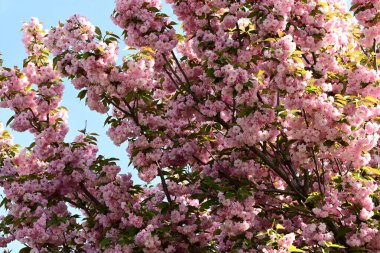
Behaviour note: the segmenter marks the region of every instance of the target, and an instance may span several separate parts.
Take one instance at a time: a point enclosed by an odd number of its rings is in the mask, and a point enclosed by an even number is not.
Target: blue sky
[[[112,22],[109,17],[113,10],[114,6],[114,1],[110,0],[18,0],[0,0],[0,51],[3,53],[4,65],[9,67],[14,66],[21,66],[25,53],[21,40],[21,34],[20,30],[23,21],[27,21],[32,17],[37,17],[44,23],[45,29],[55,25],[60,21],[63,21],[75,13],[88,17],[92,22],[103,30],[114,31],[117,35],[122,33]],[[98,139],[100,151],[103,155],[111,157],[116,157],[120,159],[119,165],[122,167],[123,171],[131,171],[131,168],[127,168],[128,160],[125,150],[126,146],[119,147],[115,147],[105,134],[107,129],[103,127],[105,116],[91,111],[84,106],[84,102],[76,98],[77,93],[66,80],[65,93],[62,104],[69,109],[69,120],[70,132],[67,139],[70,140],[78,134],[77,130],[83,129],[87,119],[87,130],[91,132],[96,132],[100,134]],[[32,136],[28,133],[15,133],[14,138],[16,143],[26,146],[32,142]],[[11,112],[4,109],[0,109],[0,121],[5,123],[12,114]],[[16,243],[9,248],[15,250],[19,249],[20,245]],[[171,14],[168,6],[165,6],[166,13]]]
[[[20,66],[25,55],[25,51],[21,42],[21,34],[20,29],[23,21],[27,21],[32,17],[37,17],[44,23],[45,29],[55,25],[60,21],[63,21],[72,15],[76,13],[86,16],[94,23],[104,30],[113,31],[120,34],[120,30],[113,24],[109,17],[113,10],[114,2],[107,0],[67,0],[63,1],[53,0],[37,0],[33,1],[27,0],[0,0],[0,32],[1,36],[0,45],[0,50],[3,54],[4,66]],[[116,148],[105,135],[106,128],[102,128],[105,116],[91,111],[84,106],[84,102],[76,98],[77,91],[73,89],[71,85],[66,85],[65,89],[65,93],[62,104],[69,109],[69,120],[70,132],[67,139],[70,140],[78,134],[77,130],[83,129],[87,119],[87,128],[89,132],[100,132],[99,142],[100,150],[104,155],[111,156],[115,156],[121,159],[120,165],[124,165],[125,168],[128,163],[125,152],[125,146]],[[28,133],[22,134],[18,133],[14,135],[15,142],[24,145],[32,142],[32,136]],[[2,109],[0,112],[0,121],[6,122],[11,114]]]

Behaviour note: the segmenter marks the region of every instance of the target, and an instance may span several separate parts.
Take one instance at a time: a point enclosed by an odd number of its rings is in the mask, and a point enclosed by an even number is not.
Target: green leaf
[[[185,41],[186,37],[180,34],[176,34],[173,36],[177,39],[178,39],[179,42],[181,42]]]
[[[154,7],[151,7],[147,9],[148,11],[156,13],[160,11],[158,8]]]
[[[320,200],[321,198],[321,196],[319,192],[313,192],[311,193],[310,193],[305,202],[306,203],[314,203]]]
[[[142,93],[144,94],[140,94],[140,98],[144,101],[145,104],[150,105],[153,101],[153,99],[151,98],[149,94]]]
[[[303,250],[299,249],[292,245],[290,245],[288,249],[290,253],[291,252],[305,252]]]
[[[37,143],[33,142],[26,148],[29,150],[31,150],[36,144]]]
[[[292,58],[296,61],[302,64],[303,64],[303,60],[295,55],[293,55]]]
[[[318,34],[313,34],[312,37],[319,40],[322,40],[324,36],[324,34],[320,33],[316,33]]]
[[[207,77],[211,77],[214,78],[215,77],[214,72],[216,71],[212,68],[211,68],[206,71],[206,75]]]
[[[28,59],[24,59],[23,64],[24,69],[25,68],[31,60],[30,59],[29,57]]]
[[[102,36],[102,34],[101,30],[97,25],[95,28],[95,32],[97,36],[95,37],[100,40],[101,40]]]
[[[319,8],[319,7],[318,5],[315,9],[310,12],[310,15],[314,17],[318,14],[323,14],[323,13]]]
[[[166,202],[161,202],[163,203],[159,204],[160,209],[161,207],[161,212],[162,214],[166,214],[169,210],[170,208],[170,204]]]
[[[126,103],[130,103],[135,97],[135,92],[132,91],[128,93],[123,99],[124,102]]]
[[[380,169],[378,168],[373,168],[368,166],[364,166],[363,169],[370,174],[373,174],[380,175]]]
[[[107,35],[114,37],[118,39],[120,39],[120,37],[112,32],[107,31],[106,34]]]
[[[57,69],[57,65],[59,61],[63,60],[63,59],[65,56],[66,55],[67,51],[64,52],[56,56],[53,60],[53,69]]]
[[[108,237],[104,238],[100,241],[100,248],[103,250],[107,248],[111,244],[112,240],[111,238],[106,238]]]
[[[293,52],[293,55],[301,55],[305,53],[299,50],[297,50]]]
[[[352,5],[350,9],[348,10],[353,11],[354,10],[361,5],[361,3],[357,3],[359,4]]]
[[[354,15],[355,15],[360,12],[364,11],[372,7],[370,6],[372,5],[367,5],[369,6],[363,6],[359,8],[358,8],[354,11]]]
[[[268,38],[263,41],[267,42],[274,42],[278,41],[274,38]]]
[[[216,201],[214,199],[210,199],[205,202],[201,204],[200,209],[202,211],[204,211],[208,209],[212,206],[216,204]]]
[[[87,52],[83,54],[82,53],[81,58],[86,59],[87,59],[92,55],[94,55],[92,53],[88,52]]]
[[[9,139],[11,137],[10,133],[6,130],[2,133],[2,137],[5,139]]]
[[[343,248],[341,249],[346,248],[344,246],[337,244],[335,244],[331,242],[324,242],[325,245],[330,248]]]
[[[173,26],[177,25],[177,23],[173,21],[172,21],[167,25],[169,26]]]
[[[83,90],[79,92],[77,97],[80,98],[81,101],[86,95],[87,93],[87,90]]]
[[[13,116],[12,115],[6,123],[6,127],[7,126],[12,122],[15,117]]]
[[[117,39],[112,37],[108,38],[104,41],[107,45],[108,45],[113,42],[117,42]]]
[[[308,84],[310,85],[306,86],[305,91],[307,93],[319,94],[323,91],[322,90],[320,86],[316,86],[312,84]]]
[[[110,123],[112,118],[114,117],[112,116],[108,116],[104,122],[104,126]]]
[[[53,69],[56,70],[57,68],[58,61],[60,60],[58,56],[56,57],[54,57],[53,60]]]
[[[0,207],[4,207],[2,206],[6,207],[7,202],[9,202],[7,198],[4,197],[0,204]]]
[[[365,88],[372,83],[368,82],[361,82],[360,84],[361,88]]]
[[[350,146],[348,145],[350,144],[342,139],[338,139],[337,142],[343,146],[344,147]]]
[[[214,231],[214,235],[220,235],[222,231],[221,229],[217,229]]]
[[[352,229],[346,226],[343,226],[339,228],[337,232],[337,238],[342,238],[348,233],[352,231]]]
[[[335,142],[331,140],[328,140],[324,141],[323,145],[327,146],[328,147],[332,147],[330,146],[334,145]]]
[[[27,247],[22,248],[19,252],[20,253],[30,253],[31,252],[31,248],[27,246]]]
[[[237,192],[237,199],[241,200],[245,199],[249,196],[251,195],[250,190],[246,187],[242,186],[244,187],[240,187]]]

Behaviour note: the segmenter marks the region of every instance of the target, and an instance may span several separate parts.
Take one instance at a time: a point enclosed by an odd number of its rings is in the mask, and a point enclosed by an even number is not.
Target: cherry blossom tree
[[[111,19],[124,31],[122,35],[102,31],[83,16],[76,15],[46,31],[35,17],[23,26],[23,40],[27,54],[22,68],[0,67],[0,107],[12,109],[14,114],[6,124],[16,131],[30,132],[35,138],[28,148],[15,145],[9,132],[0,126],[0,180],[5,196],[1,204],[8,212],[0,221],[0,247],[16,240],[26,245],[20,252],[150,252],[154,253],[249,252],[380,252],[379,136],[380,126],[380,86],[378,68],[380,33],[380,0],[352,0],[351,13],[343,0],[167,0],[181,24],[181,28],[161,11],[161,2],[157,0],[117,0]],[[82,130],[73,142],[66,142],[65,137],[68,132],[67,109],[60,105],[64,88],[62,78],[68,78],[88,107],[106,116],[107,133],[116,146],[128,143],[126,152],[144,185],[134,184],[131,174],[123,174],[114,159],[98,154],[96,134]],[[118,44],[122,39],[132,53],[118,64]],[[82,215],[73,214],[72,207],[81,210]]]

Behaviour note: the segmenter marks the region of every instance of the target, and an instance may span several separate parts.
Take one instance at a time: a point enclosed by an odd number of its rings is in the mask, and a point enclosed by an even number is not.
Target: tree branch
[[[161,182],[163,189],[163,190],[170,205],[171,206],[173,206],[173,201],[170,194],[168,187],[166,183],[166,181],[162,171],[162,169],[158,162],[156,162],[156,163],[158,167],[158,172]]]
[[[373,41],[373,49],[372,47],[374,55],[373,58],[374,56],[374,68],[376,71],[377,72],[378,72],[378,68],[377,57],[377,42],[375,38]]]
[[[80,181],[79,185],[84,194],[94,203],[95,203],[97,206],[102,207],[103,210],[100,210],[104,213],[107,213],[108,208],[97,200],[88,190],[82,181],[81,183]]]

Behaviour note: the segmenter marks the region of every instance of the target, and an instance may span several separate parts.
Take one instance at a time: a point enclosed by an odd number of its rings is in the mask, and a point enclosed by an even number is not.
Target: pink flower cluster
[[[361,41],[364,46],[371,48],[374,44],[378,44],[380,40],[380,26],[378,17],[380,8],[380,2],[377,0],[372,1],[366,0],[353,0],[352,2],[354,13],[355,11],[355,16],[359,24],[364,27],[363,32],[364,37]]]
[[[125,43],[131,47],[150,47],[159,52],[163,53],[171,51],[176,45],[178,41],[175,37],[175,31],[168,16],[164,14],[160,13],[161,5],[160,1],[156,0],[117,0],[115,10],[112,17],[114,23],[122,28],[125,32]]]

